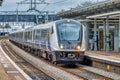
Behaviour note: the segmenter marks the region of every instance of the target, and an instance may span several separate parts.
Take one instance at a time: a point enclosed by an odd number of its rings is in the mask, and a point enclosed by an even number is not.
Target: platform
[[[111,52],[99,51],[86,51],[86,54],[85,52],[87,59],[89,59],[91,62],[91,66],[106,70],[112,72],[120,74],[120,67],[119,69],[120,65],[120,53],[115,52]]]
[[[96,56],[102,59],[104,58],[109,61],[109,60],[115,62],[115,61],[119,63],[120,63],[120,53],[116,52],[112,52],[98,51],[86,51],[86,55],[88,55],[92,57],[93,56],[95,56],[96,58]]]
[[[26,75],[23,71],[22,73],[22,71],[9,57],[5,54],[0,45],[0,72],[1,76],[0,74],[0,80],[26,80],[31,79],[27,76]]]

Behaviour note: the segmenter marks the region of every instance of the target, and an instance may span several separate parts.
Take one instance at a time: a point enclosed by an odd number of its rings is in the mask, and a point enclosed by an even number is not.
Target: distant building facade
[[[42,24],[46,22],[49,22],[54,21],[60,19],[59,17],[58,17],[54,14],[45,14],[35,13],[34,11],[34,13],[23,11],[18,11],[20,12],[14,11],[1,11],[0,14],[0,26],[3,26],[1,27],[0,28],[0,34],[8,33],[12,31],[23,29],[33,26],[38,24]],[[5,25],[8,24],[12,27],[10,28],[5,28]]]
[[[2,5],[3,1],[4,0],[0,0],[0,7]]]

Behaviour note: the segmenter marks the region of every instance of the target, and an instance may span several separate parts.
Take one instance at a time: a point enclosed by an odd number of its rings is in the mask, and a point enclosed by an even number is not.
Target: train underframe
[[[55,64],[71,64],[82,63],[84,58],[84,52],[72,51],[57,51],[53,52],[56,59],[57,60],[53,60],[57,63]]]

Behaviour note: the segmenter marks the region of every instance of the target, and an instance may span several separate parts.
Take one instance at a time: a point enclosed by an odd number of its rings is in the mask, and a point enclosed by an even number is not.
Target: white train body
[[[52,60],[52,62],[57,63],[68,63],[73,64],[77,62],[83,62],[84,52],[86,48],[85,43],[86,43],[85,36],[85,26],[78,22],[74,20],[68,19],[62,19],[64,20],[60,20],[53,22],[52,22],[45,24],[35,26],[28,29],[16,32],[9,34],[9,40],[13,42],[21,45],[22,46],[29,48],[29,50],[34,50],[34,51],[38,50],[39,52],[38,54],[42,57]]]

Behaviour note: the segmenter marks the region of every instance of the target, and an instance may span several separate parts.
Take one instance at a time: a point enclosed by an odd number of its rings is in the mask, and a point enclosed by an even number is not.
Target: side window
[[[30,39],[30,32],[28,32],[28,39]]]
[[[29,31],[29,39],[32,40],[32,31]]]
[[[35,41],[35,34],[36,34],[34,29],[33,34],[33,38]]]
[[[40,30],[35,30],[35,40],[39,40],[40,38]]]
[[[48,41],[48,37],[50,33],[50,30],[48,29],[44,29],[40,30],[34,30],[34,39],[37,40],[44,41]]]
[[[47,34],[47,30],[42,30],[41,33],[41,40],[43,41],[47,41],[47,36],[48,38]]]
[[[27,32],[25,32],[25,40],[27,40]]]
[[[54,32],[53,25],[51,28],[51,34],[55,33]]]

